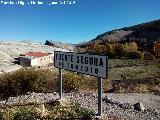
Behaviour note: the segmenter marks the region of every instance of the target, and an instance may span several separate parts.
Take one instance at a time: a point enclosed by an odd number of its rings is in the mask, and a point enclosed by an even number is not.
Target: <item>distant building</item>
[[[28,52],[30,53],[20,54],[19,61],[20,65],[28,67],[34,66],[36,67],[47,66],[51,66],[49,65],[53,64],[53,54],[51,53],[37,52]]]

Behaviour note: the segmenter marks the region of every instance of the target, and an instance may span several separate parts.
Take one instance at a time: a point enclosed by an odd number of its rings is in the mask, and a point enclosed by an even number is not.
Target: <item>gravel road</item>
[[[158,96],[150,94],[132,93],[128,94],[121,94],[110,93],[106,94],[103,94],[104,101],[103,102],[103,117],[101,118],[108,119],[113,119],[113,117],[114,117],[121,120],[160,120],[160,96]],[[97,113],[97,95],[96,93],[88,92],[86,93],[72,93],[64,94],[64,97],[68,99],[70,99],[70,101],[77,102],[83,106],[88,108],[94,110],[95,113]],[[132,105],[138,102],[139,102],[143,103],[144,106],[146,110],[141,112],[134,110]],[[105,98],[106,98],[113,102],[109,102],[111,103],[105,102]],[[129,108],[127,107],[130,106]]]
[[[118,120],[160,120],[160,96],[158,96],[151,94],[132,93],[126,94],[119,94],[109,93],[107,94],[103,94],[103,113],[102,117],[103,119]],[[7,100],[3,101],[0,101],[0,106],[8,105],[12,105],[18,103],[32,103],[39,102],[37,103],[47,102],[52,100],[56,100],[58,97],[56,93],[46,93],[48,94],[42,93],[29,93],[31,94],[15,97],[11,97]],[[63,94],[63,98],[67,99],[72,102],[77,102],[83,106],[87,108],[92,109],[96,114],[97,112],[97,94],[92,92],[74,93],[75,92],[71,93],[65,93]],[[143,103],[145,110],[143,111],[138,111],[134,110],[132,105],[138,102],[139,102]]]

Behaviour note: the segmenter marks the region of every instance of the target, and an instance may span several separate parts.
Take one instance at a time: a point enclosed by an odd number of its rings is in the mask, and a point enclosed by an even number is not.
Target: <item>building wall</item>
[[[39,67],[44,66],[48,66],[53,64],[53,60],[54,54],[49,54],[51,55],[40,57],[34,58],[33,56],[33,58],[29,56],[23,56],[19,57],[19,61],[21,66],[31,67],[32,66]]]
[[[49,64],[53,64],[52,56],[50,55],[46,56],[37,58],[31,60],[31,66],[48,66]]]
[[[22,57],[19,57],[19,62],[21,66],[23,66],[30,67],[31,65],[31,59],[26,58]]]

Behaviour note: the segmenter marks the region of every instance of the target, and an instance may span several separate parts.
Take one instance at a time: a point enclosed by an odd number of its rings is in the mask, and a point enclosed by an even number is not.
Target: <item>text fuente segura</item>
[[[80,54],[65,52],[55,51],[54,56],[54,63],[55,67],[64,69],[77,72],[84,73],[86,74],[95,76],[105,78],[107,77],[107,56],[92,55],[84,54]]]

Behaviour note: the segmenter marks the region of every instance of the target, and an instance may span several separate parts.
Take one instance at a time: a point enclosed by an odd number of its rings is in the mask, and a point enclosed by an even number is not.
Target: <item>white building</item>
[[[53,64],[53,59],[54,55],[51,53],[37,52],[28,52],[30,53],[21,54],[19,58],[19,61],[20,65],[28,67],[34,66],[37,67],[45,66],[49,66]]]

